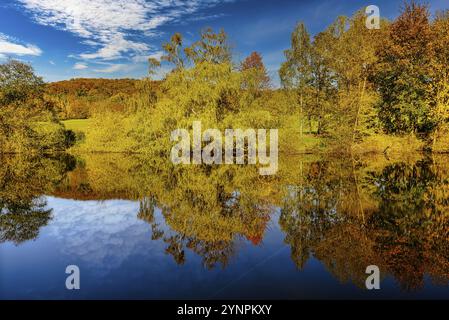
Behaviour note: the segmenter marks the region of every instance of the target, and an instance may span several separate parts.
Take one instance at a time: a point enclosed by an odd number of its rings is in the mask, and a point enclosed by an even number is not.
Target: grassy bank
[[[88,131],[89,125],[91,121],[90,119],[70,119],[72,120],[68,120],[62,121],[62,122],[66,128],[66,129],[71,130],[75,132],[80,132],[87,133]]]
[[[379,134],[368,137],[362,142],[353,146],[352,150],[354,155],[373,154],[397,155],[400,154],[422,151],[424,146],[423,142],[414,136],[407,135],[403,137]],[[329,150],[328,142],[326,139],[315,134],[305,133],[301,134],[299,129],[291,126],[279,129],[279,152],[286,155],[305,154],[318,154]],[[91,144],[94,135],[93,128],[93,120],[89,119],[73,119],[62,122],[66,129],[74,131],[79,136],[86,137],[86,141],[79,141],[72,151],[79,152],[126,152],[126,145],[123,146],[123,151],[113,140],[109,143],[101,145],[101,148],[97,148],[97,144]]]

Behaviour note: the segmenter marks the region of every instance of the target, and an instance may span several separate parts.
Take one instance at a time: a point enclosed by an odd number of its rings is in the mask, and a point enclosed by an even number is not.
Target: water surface
[[[353,298],[374,299],[397,298],[449,298],[449,156],[411,155],[392,160],[381,157],[361,159],[328,159],[318,156],[286,157],[281,161],[279,174],[273,177],[261,177],[254,166],[197,166],[175,167],[164,162],[134,156],[104,155],[61,155],[42,157],[8,156],[0,159],[0,299],[90,299],[107,298],[170,299],[259,298],[282,299],[332,299]],[[65,288],[65,267],[76,264],[81,270],[81,289],[70,291]],[[382,277],[380,290],[367,291],[365,287],[367,265],[379,265]]]

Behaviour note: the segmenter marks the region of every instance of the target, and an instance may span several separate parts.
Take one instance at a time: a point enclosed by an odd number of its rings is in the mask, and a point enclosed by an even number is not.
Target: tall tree
[[[376,83],[382,98],[380,106],[380,118],[387,132],[400,134],[413,132],[418,133],[427,133],[430,128],[429,110],[426,96],[429,78],[429,67],[432,54],[432,32],[430,24],[428,7],[413,2],[405,4],[401,14],[389,27],[389,36],[385,37],[383,45],[379,47],[378,55],[380,60],[376,76]]]
[[[30,119],[35,114],[35,110],[42,105],[35,103],[42,99],[44,83],[41,78],[35,75],[31,66],[14,60],[12,60],[0,65],[0,153],[5,152],[14,152],[24,150],[30,147],[35,138],[35,133],[30,125]]]
[[[170,42],[164,43],[162,47],[166,54],[161,57],[161,61],[166,61],[175,65],[175,69],[180,69],[184,68],[185,64],[185,58],[183,55],[182,47],[183,39],[182,35],[180,33],[176,33],[171,37]]]
[[[64,127],[58,121],[54,108],[54,104],[44,98],[44,83],[41,77],[37,76],[30,65],[18,61],[12,60],[0,65],[0,153],[7,152],[22,152],[39,151],[51,149],[56,150],[61,150],[66,148],[73,143],[73,133],[64,130]],[[35,125],[39,121],[50,121],[55,122],[44,128]]]
[[[13,104],[19,104],[23,107],[27,105],[24,104],[35,98],[41,98],[43,94],[44,84],[42,78],[36,75],[31,65],[14,60],[11,60],[6,63],[0,65],[0,106],[3,106]]]
[[[318,126],[317,130],[318,134],[325,133],[327,125],[327,115],[332,105],[334,106],[337,89],[334,84],[335,82],[335,75],[331,68],[331,64],[330,62],[333,56],[333,44],[336,38],[333,24],[328,29],[315,36],[313,43],[311,57],[312,76],[311,89],[312,93],[311,112],[317,120]]]
[[[269,77],[265,66],[263,62],[262,57],[258,52],[252,52],[241,64],[240,69],[245,75],[243,86],[246,89],[256,92],[270,88],[270,77]]]
[[[184,50],[186,55],[190,61],[196,64],[203,62],[216,63],[214,64],[227,63],[231,63],[232,58],[231,47],[228,42],[228,38],[226,34],[222,28],[218,33],[214,32],[212,28],[207,28],[201,31],[200,39]]]
[[[376,48],[380,31],[366,28],[365,23],[366,17],[363,11],[359,11],[352,18],[339,18],[333,26],[333,41],[329,41],[332,45],[331,54],[327,60],[334,76],[334,84],[338,90],[337,98],[331,111],[332,123],[332,132],[335,138],[340,139],[349,146],[363,139],[372,125],[370,121],[376,116],[374,108],[376,96],[369,80],[370,75],[377,61]]]
[[[148,59],[149,67],[149,68],[148,72],[150,77],[156,75],[157,71],[156,71],[161,65],[160,61],[157,59],[152,57]]]
[[[429,94],[430,92],[429,102],[435,127],[433,134],[433,149],[440,150],[443,148],[447,150],[447,147],[442,147],[435,145],[449,132],[449,44],[449,10],[438,13],[432,25],[433,37],[433,47],[434,53],[431,62],[431,70],[430,75],[432,80],[429,84]]]
[[[304,24],[305,23],[298,23],[293,32],[291,38],[291,48],[284,51],[284,53],[286,60],[281,66],[279,73],[282,85],[289,90],[295,90],[297,94],[300,114],[300,136],[303,132],[303,126],[304,110],[307,109],[309,120],[311,116],[307,101],[307,91],[312,81],[312,49],[310,36]]]

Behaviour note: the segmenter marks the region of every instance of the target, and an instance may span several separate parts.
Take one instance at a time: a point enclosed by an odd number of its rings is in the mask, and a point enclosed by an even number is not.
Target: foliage
[[[35,75],[33,69],[30,65],[14,60],[11,60],[6,63],[0,65],[0,105],[21,104],[30,103],[37,97],[41,96],[44,85],[42,78]],[[30,109],[33,105],[26,106]]]
[[[73,133],[65,130],[63,126],[59,123],[54,111],[52,103],[45,99],[44,94],[44,83],[41,78],[35,75],[31,66],[17,61],[12,60],[0,65],[0,153],[11,152],[36,152],[60,150],[64,150],[74,144],[74,140]],[[42,120],[47,121],[52,125],[44,126],[39,126],[35,124]]]
[[[178,128],[190,128],[194,120],[201,120],[204,127],[224,129],[237,126],[258,128],[271,127],[275,121],[269,109],[255,111],[253,107],[262,105],[264,96],[260,93],[264,88],[259,73],[265,69],[260,58],[257,65],[240,70],[234,68],[229,59],[230,50],[226,40],[226,34],[222,31],[214,35],[209,28],[201,33],[201,38],[185,51],[185,55],[193,64],[187,68],[181,57],[182,36],[176,34],[172,37],[171,42],[164,45],[166,55],[161,58],[175,64],[175,69],[167,75],[156,94],[151,94],[144,87],[142,91],[147,93],[127,100],[129,112],[120,113],[114,112],[102,112],[93,116],[93,123],[86,136],[86,143],[82,146],[83,150],[141,152],[155,156],[167,155],[171,148],[171,144],[169,132]],[[260,84],[250,90],[245,86],[250,78],[254,78],[254,70]]]
[[[213,63],[218,64],[225,63],[223,64],[231,63],[232,56],[231,49],[229,44],[227,35],[222,28],[217,34],[211,28],[207,28],[202,30],[200,35],[200,39],[185,49],[185,54],[189,60],[195,64],[203,62]]]
[[[433,140],[432,149],[435,151],[448,151],[447,133],[449,129],[449,11],[438,13],[436,18],[432,25],[433,36],[433,40],[432,44],[434,52],[431,59],[431,67],[430,76],[432,80],[429,84],[429,90],[428,94],[429,98],[430,115],[434,124],[435,129],[433,133]]]
[[[47,84],[46,89],[47,98],[53,102],[57,113],[60,119],[84,119],[92,116],[95,112],[99,112],[103,110],[110,111],[124,111],[126,107],[125,101],[130,97],[140,94],[140,81],[132,79],[73,79],[65,81],[55,82]],[[156,82],[152,85],[157,86]]]
[[[270,89],[270,78],[267,73],[265,66],[263,63],[262,56],[257,52],[253,52],[241,63],[240,70],[243,74],[244,79],[242,85],[243,89],[249,90],[256,94],[262,90]]]
[[[376,126],[375,122],[376,116],[374,109],[375,94],[368,80],[370,70],[376,62],[375,49],[374,45],[378,37],[372,30],[368,30],[365,26],[365,17],[362,12],[358,12],[350,19],[341,16],[323,32],[319,33],[312,42],[303,22],[297,25],[292,35],[291,48],[285,51],[286,61],[282,65],[279,73],[283,87],[287,90],[295,92],[300,116],[300,130],[302,131],[303,119],[307,117],[309,124],[309,133],[311,129],[312,120],[318,121],[318,132],[327,134],[333,142],[340,146],[344,145],[349,146],[369,135]]]
[[[0,160],[2,164],[0,167],[0,196],[0,243],[7,241],[12,241],[17,245],[29,240],[33,240],[38,236],[40,228],[46,225],[51,219],[51,215],[52,209],[46,208],[46,200],[42,195],[52,191],[60,182],[67,171],[73,169],[74,163],[72,158],[66,155],[61,155],[54,157],[47,157],[25,156],[20,154],[12,156],[0,155]]]
[[[429,133],[432,128],[429,105],[426,101],[429,83],[430,62],[432,58],[432,31],[428,8],[413,2],[406,4],[400,16],[388,26],[388,34],[378,48],[379,63],[376,71],[375,82],[379,90],[382,99],[379,105],[379,116],[387,133]]]
[[[382,20],[380,30],[369,30],[365,24],[366,17],[363,10],[357,12],[351,17],[339,17],[323,31],[311,36],[303,23],[298,23],[291,36],[291,47],[284,52],[285,60],[279,71],[282,89],[272,88],[261,54],[254,52],[240,63],[234,63],[227,34],[222,30],[215,32],[210,28],[202,29],[198,39],[186,46],[182,34],[176,33],[162,47],[164,53],[160,60],[149,58],[149,78],[138,80],[77,79],[48,84],[43,95],[43,81],[32,73],[32,67],[15,62],[2,65],[1,115],[3,132],[0,139],[4,150],[58,149],[71,144],[73,134],[79,143],[76,149],[87,151],[137,152],[161,156],[170,150],[169,132],[177,128],[189,128],[194,120],[201,120],[204,126],[218,128],[280,128],[283,151],[293,153],[311,149],[353,153],[391,150],[401,141],[410,141],[404,147],[415,148],[420,145],[412,135],[431,143],[426,147],[435,151],[448,151],[446,135],[449,130],[448,47],[449,13],[440,11],[432,21],[428,8],[413,1],[405,4],[401,13],[392,23]],[[58,119],[90,118],[90,125],[82,130],[64,133],[58,123]],[[44,139],[29,122],[34,117],[31,122],[42,121],[56,124],[47,126],[55,129]],[[163,62],[171,64],[173,68],[160,83],[151,79]],[[46,146],[39,147],[38,139],[44,141]],[[309,148],[308,141],[318,141]]]
[[[240,252],[240,242],[245,241],[254,245],[262,245],[265,231],[277,222],[284,234],[284,242],[290,247],[291,257],[298,268],[302,269],[313,255],[341,282],[350,281],[363,288],[366,280],[365,267],[371,264],[378,265],[386,276],[391,274],[405,291],[416,290],[423,286],[423,279],[428,274],[433,281],[445,284],[448,278],[448,226],[449,222],[448,207],[449,193],[447,156],[430,158],[422,157],[406,160],[388,160],[383,157],[364,157],[355,162],[333,157],[290,157],[280,164],[279,174],[274,178],[261,178],[254,167],[242,166],[174,166],[168,161],[150,162],[144,155],[104,154],[87,154],[75,161],[72,157],[44,158],[3,157],[0,172],[0,184],[4,186],[0,193],[0,234],[2,241],[14,241],[18,244],[36,237],[41,226],[48,222],[49,214],[39,213],[40,195],[47,194],[63,198],[83,200],[128,199],[139,200],[140,210],[134,214],[147,223],[152,241],[160,241],[167,253],[179,264],[185,263],[190,251],[200,256],[205,267],[227,266],[232,258]]]

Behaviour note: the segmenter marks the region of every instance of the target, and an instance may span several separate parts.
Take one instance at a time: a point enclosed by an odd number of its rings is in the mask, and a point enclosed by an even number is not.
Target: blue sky
[[[291,32],[298,21],[304,21],[312,35],[321,31],[339,15],[350,15],[359,9],[372,4],[379,6],[382,16],[391,19],[398,15],[402,0],[276,0],[194,0],[188,1],[170,0],[2,0],[0,4],[0,62],[10,58],[15,58],[31,63],[39,74],[47,81],[54,81],[80,77],[123,78],[123,77],[140,78],[146,75],[147,69],[146,59],[151,56],[160,57],[161,44],[175,32],[181,32],[184,36],[187,44],[195,40],[201,28],[208,26],[218,29],[223,27],[228,34],[233,47],[236,60],[241,60],[253,51],[260,52],[274,82],[277,83],[277,71],[283,59],[283,51],[289,47]],[[449,9],[449,0],[428,0],[432,11]]]

